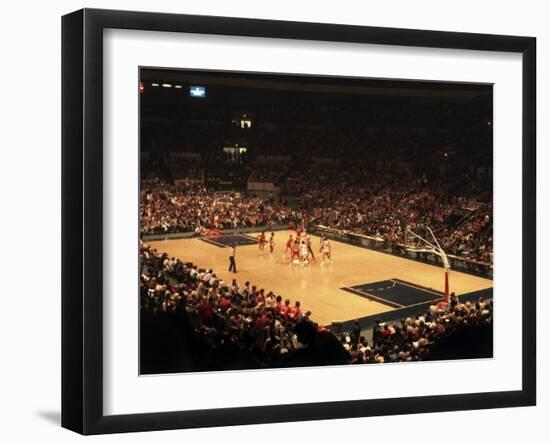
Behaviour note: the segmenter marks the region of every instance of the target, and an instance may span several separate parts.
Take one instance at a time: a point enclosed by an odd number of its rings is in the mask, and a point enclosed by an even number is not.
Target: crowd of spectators
[[[177,232],[197,231],[202,228],[221,229],[285,225],[290,221],[301,224],[302,218],[308,227],[319,225],[378,238],[392,245],[412,242],[412,237],[407,235],[407,228],[429,238],[426,227],[430,227],[447,253],[483,263],[492,264],[493,243],[492,196],[486,179],[479,179],[468,170],[441,176],[432,173],[413,171],[404,167],[400,171],[364,167],[356,162],[310,162],[291,163],[283,173],[276,166],[262,166],[252,177],[285,176],[280,184],[283,194],[299,196],[299,206],[290,207],[283,199],[269,199],[238,193],[217,193],[208,189],[196,181],[179,181],[177,185],[169,185],[161,181],[150,180],[143,183],[141,193],[141,234],[163,234]]]
[[[199,181],[203,179],[203,169],[201,166],[199,161],[195,159],[191,160],[184,158],[180,158],[174,157],[169,160],[170,173],[171,177],[175,180],[184,179],[188,180]]]
[[[256,163],[253,172],[249,178],[249,182],[272,183],[277,183],[285,173],[288,168],[288,164],[284,163]]]
[[[428,360],[448,339],[461,333],[481,330],[492,335],[492,303],[481,299],[476,303],[461,303],[453,296],[448,306],[433,306],[426,313],[403,319],[398,323],[377,323],[369,339],[363,335],[358,323],[350,333],[335,334],[327,327],[313,323],[310,313],[298,302],[255,286],[248,282],[241,286],[234,280],[225,283],[215,272],[158,252],[146,243],[140,243],[140,302],[142,321],[142,369],[153,372],[159,370],[158,351],[160,343],[176,343],[168,349],[161,348],[163,360],[170,354],[178,355],[185,350],[185,357],[174,367],[160,369],[179,371],[184,367],[190,370],[208,370],[344,364],[381,363]],[[475,339],[459,345],[467,349],[456,356],[486,357],[492,350],[480,349]],[[162,334],[156,336],[150,329],[155,320],[166,321],[177,317],[176,330],[164,329]],[[183,333],[185,340],[174,341],[167,335]]]
[[[325,328],[315,325],[310,319],[311,311],[304,312],[298,300],[292,301],[246,282],[242,287],[236,281],[224,282],[210,269],[204,269],[160,253],[142,242],[140,250],[141,275],[140,282],[142,316],[149,318],[178,312],[186,317],[186,324],[190,325],[194,347],[192,355],[196,369],[216,369],[249,368],[321,364],[347,363],[349,356],[336,337]],[[148,358],[148,350],[154,351],[156,344],[144,340],[144,359]],[[145,367],[151,367],[155,364],[147,361]]]
[[[399,322],[391,323],[382,323],[377,321],[372,332],[372,340],[370,344],[359,332],[356,326],[352,333],[341,337],[343,345],[350,354],[350,360],[352,364],[371,363],[404,362],[430,360],[444,353],[448,356],[457,358],[476,357],[492,357],[492,330],[493,308],[492,300],[486,301],[481,298],[476,302],[459,303],[457,297],[453,295],[450,305],[444,306],[432,305],[427,312],[403,319]],[[459,353],[456,346],[451,349],[444,349],[447,344],[456,337],[460,339],[470,335],[474,330],[478,335],[465,343],[459,343]]]
[[[201,229],[229,229],[251,227],[264,227],[274,224],[287,224],[292,210],[282,204],[252,196],[247,196],[237,193],[217,193],[209,191],[200,182],[180,180],[177,185],[170,185],[160,180],[142,182],[140,197],[140,234],[162,234],[178,232],[197,232]]]
[[[379,238],[391,244],[408,243],[412,239],[407,234],[407,229],[413,230],[428,239],[427,227],[431,228],[448,254],[486,263],[492,263],[492,199],[489,192],[484,192],[477,180],[465,174],[444,179],[423,175],[419,177],[404,171],[396,175],[372,172],[358,180],[356,176],[342,172],[341,168],[334,168],[333,172],[315,176],[314,170],[306,171],[298,181],[294,176],[292,186],[303,191],[303,205],[307,208],[306,215],[309,224],[320,225]]]

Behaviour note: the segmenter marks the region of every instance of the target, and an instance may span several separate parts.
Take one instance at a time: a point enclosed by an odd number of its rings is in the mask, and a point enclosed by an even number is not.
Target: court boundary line
[[[439,292],[432,288],[422,287],[424,286],[417,285],[402,281],[403,280],[397,279],[390,279],[390,281],[410,287],[414,289],[421,290],[421,291],[431,293],[440,296],[445,294],[443,292]]]
[[[360,295],[378,302],[380,303],[397,309],[407,307],[404,305],[402,305],[373,295],[365,291],[358,290],[351,287],[343,287],[339,289]]]
[[[258,240],[252,236],[246,233],[239,233],[235,234],[229,234],[238,237],[242,237],[245,239],[252,240],[255,242],[253,243],[241,244],[237,245],[240,247],[245,246],[253,246],[258,245]]]
[[[219,247],[224,248],[228,247],[228,245],[218,242],[217,242],[211,238],[207,237],[201,237],[200,239],[205,242]]]
[[[403,317],[402,313],[417,308],[426,310],[434,303],[429,301],[427,302],[422,302],[412,305],[388,311],[370,315],[358,319],[353,319],[331,322],[331,325],[339,324],[343,331],[349,331],[356,320],[359,320],[362,324],[362,328],[368,328],[373,326],[376,320],[382,318],[389,317],[391,318],[382,322],[394,322]],[[484,294],[486,300],[493,300],[494,296],[494,287],[491,287],[469,292],[458,295],[461,303],[464,303],[480,297]],[[412,313],[407,316],[415,316]],[[435,303],[438,300],[434,300]]]
[[[408,305],[404,305],[374,295],[369,292],[357,289],[353,287],[341,287],[340,289],[371,299],[385,305],[395,308],[396,310],[405,308],[409,308],[422,305],[428,303],[436,303],[444,298],[442,292],[438,292],[432,288],[429,288],[405,282],[399,279],[387,279],[394,283],[412,288],[425,293],[436,295],[438,297]]]
[[[210,237],[200,237],[200,241],[201,240],[205,242],[219,247],[226,248],[230,246],[229,244],[222,243],[217,241]],[[225,235],[223,234],[218,237],[225,237],[229,236],[238,237],[243,237],[244,239],[251,240],[257,240],[250,236],[249,236],[245,234],[238,233],[236,234],[227,234]],[[254,243],[240,244],[237,246],[252,246],[258,243],[255,243],[257,242]]]

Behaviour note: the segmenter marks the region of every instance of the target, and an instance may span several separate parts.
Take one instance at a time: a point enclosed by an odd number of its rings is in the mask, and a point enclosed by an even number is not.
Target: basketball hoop
[[[446,253],[440,245],[431,228],[427,227],[427,228],[435,244],[415,233],[407,227],[406,231],[405,248],[408,251],[430,253],[434,254],[440,257],[442,261],[445,272],[444,295],[444,304],[449,304],[449,274],[451,267]],[[415,238],[421,241],[424,245],[429,246],[426,248],[408,247],[406,243],[407,238],[407,234],[411,234]]]

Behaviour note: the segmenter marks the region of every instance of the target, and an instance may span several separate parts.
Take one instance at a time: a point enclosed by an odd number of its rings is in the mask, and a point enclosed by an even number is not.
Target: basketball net
[[[449,304],[449,275],[451,268],[447,255],[439,243],[432,230],[428,226],[427,228],[432,238],[433,243],[415,233],[407,227],[405,234],[405,249],[409,251],[431,253],[440,257],[442,261],[445,273],[444,276],[444,303]],[[418,247],[414,245],[411,247],[407,245],[408,238],[408,234],[412,235],[413,238],[419,240],[425,247]]]

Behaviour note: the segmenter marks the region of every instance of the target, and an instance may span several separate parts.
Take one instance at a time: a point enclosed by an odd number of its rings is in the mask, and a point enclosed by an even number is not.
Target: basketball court
[[[284,260],[283,255],[289,235],[295,236],[295,231],[277,231],[275,235],[275,252],[270,255],[268,244],[261,256],[256,239],[258,233],[232,235],[209,238],[176,239],[147,242],[158,250],[205,268],[212,269],[219,278],[229,282],[235,277],[241,287],[247,281],[258,287],[290,299],[293,303],[297,300],[301,301],[302,312],[312,311],[312,319],[321,324],[327,324],[352,320],[407,307],[419,306],[442,298],[444,289],[444,272],[443,268],[380,252],[331,240],[333,263],[321,265],[318,255],[320,238],[312,235],[312,247],[317,260],[306,265],[290,264],[288,256]],[[492,280],[460,272],[452,271],[450,275],[450,290],[458,295],[470,293],[493,287]],[[238,244],[236,255],[237,274],[228,272],[230,247],[232,243]]]

